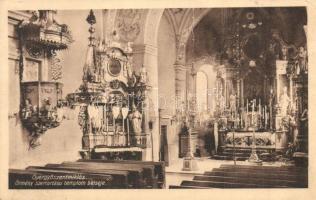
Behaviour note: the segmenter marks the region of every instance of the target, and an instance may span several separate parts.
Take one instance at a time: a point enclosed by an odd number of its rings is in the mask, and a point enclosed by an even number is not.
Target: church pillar
[[[175,87],[176,105],[176,109],[179,109],[181,104],[182,106],[186,101],[186,88],[186,67],[182,64],[176,63],[174,64],[175,74]]]
[[[151,147],[146,148],[145,156],[142,158],[145,160],[150,160],[159,161],[159,145],[160,147],[159,128],[158,95],[158,66],[157,51],[157,47],[152,45],[144,44],[138,44],[133,46],[134,56],[134,65],[138,69],[134,69],[138,72],[142,65],[146,68],[147,72],[150,89],[148,90],[147,95],[148,99],[147,100],[148,103],[146,107],[145,114],[148,117],[145,117],[146,121],[144,126],[148,127],[148,121],[154,122],[152,124],[152,129],[151,133],[149,133],[149,129],[145,128],[147,134],[152,134],[153,141]]]

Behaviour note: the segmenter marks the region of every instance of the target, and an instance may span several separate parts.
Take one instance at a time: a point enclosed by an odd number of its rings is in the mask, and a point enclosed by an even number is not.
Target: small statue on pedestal
[[[142,116],[140,112],[138,110],[135,105],[133,105],[132,112],[133,113],[129,114],[129,119],[131,122],[134,134],[137,135],[141,135],[142,130],[141,126],[142,122]]]
[[[234,93],[233,92],[230,96],[230,109],[232,113],[235,113],[236,111],[236,94]]]
[[[143,65],[140,71],[140,78],[139,82],[142,84],[146,84],[147,82],[147,72],[145,67]]]
[[[300,47],[299,49],[298,58],[298,62],[301,74],[302,73],[306,73],[306,75],[308,71],[307,66],[307,52],[304,47]]]
[[[220,113],[223,114],[225,110],[225,98],[222,94],[221,89],[220,92],[218,100],[219,101],[218,104],[219,102]]]
[[[286,46],[282,46],[282,50],[281,48],[282,54],[282,60],[287,60],[288,58],[288,50]]]
[[[24,108],[22,110],[22,118],[25,119],[29,119],[27,118],[31,117],[33,109],[33,107],[29,99],[26,99],[25,102]]]

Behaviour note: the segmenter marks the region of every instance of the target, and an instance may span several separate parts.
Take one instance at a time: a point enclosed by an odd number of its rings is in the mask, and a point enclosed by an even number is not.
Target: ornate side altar
[[[149,147],[150,141],[148,133],[144,131],[146,126],[145,122],[146,116],[144,111],[146,106],[145,102],[146,96],[146,91],[150,88],[147,84],[147,74],[146,70],[143,66],[138,74],[132,70],[132,49],[130,43],[122,44],[115,41],[109,44],[104,41],[96,41],[94,37],[94,25],[96,21],[92,10],[86,20],[91,26],[89,30],[90,34],[86,62],[83,71],[83,82],[76,94],[80,108],[79,117],[78,119],[83,133],[82,140],[82,149],[80,152],[83,158],[87,159],[91,158],[114,159],[126,159],[141,160],[144,153],[145,149]]]

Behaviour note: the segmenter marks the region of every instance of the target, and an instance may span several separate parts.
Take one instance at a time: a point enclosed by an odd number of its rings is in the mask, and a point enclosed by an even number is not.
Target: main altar
[[[307,145],[299,139],[307,136],[307,129],[303,128],[302,115],[307,113],[307,90],[307,79],[308,75],[307,62],[306,42],[298,46],[285,42],[280,31],[272,28],[266,19],[262,17],[258,11],[250,9],[242,12],[231,28],[229,37],[226,41],[226,46],[221,56],[221,65],[217,67],[215,120],[218,137],[217,150],[219,154],[229,148],[240,149],[260,149],[269,152],[286,152],[291,145],[295,145],[299,151],[303,151],[302,146]]]

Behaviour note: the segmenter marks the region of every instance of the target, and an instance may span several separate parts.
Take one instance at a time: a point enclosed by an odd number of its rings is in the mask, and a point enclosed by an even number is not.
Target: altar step
[[[250,156],[252,151],[251,148],[236,148],[234,154],[234,149],[231,147],[225,147],[225,148],[219,151],[218,154],[212,156],[211,158],[217,160],[233,160],[233,155],[235,155],[235,159],[238,161],[243,161],[247,160]],[[259,158],[261,154],[265,154],[268,153],[268,150],[264,149],[256,149],[257,153],[259,156]]]
[[[225,165],[221,165],[220,168],[215,168],[211,171],[207,171],[202,175],[198,175],[193,178],[193,180],[186,180],[182,182],[180,186],[170,185],[169,188],[174,189],[192,189],[215,188],[306,188],[308,185],[308,175],[307,168],[295,167],[289,167],[283,166],[281,167],[263,166]]]
[[[233,156],[227,155],[229,156],[225,155],[215,155],[211,157],[213,158],[211,159],[220,160],[233,160]],[[248,156],[236,157],[238,156],[235,157],[236,161],[244,161],[248,159],[249,157],[250,156],[246,157]]]
[[[211,157],[214,159],[219,160],[233,160],[233,156],[235,155],[235,159],[238,161],[244,161],[248,159],[251,153],[251,149],[236,149],[234,154],[234,152],[233,149],[227,148],[226,148],[221,152],[217,152],[219,153]]]

